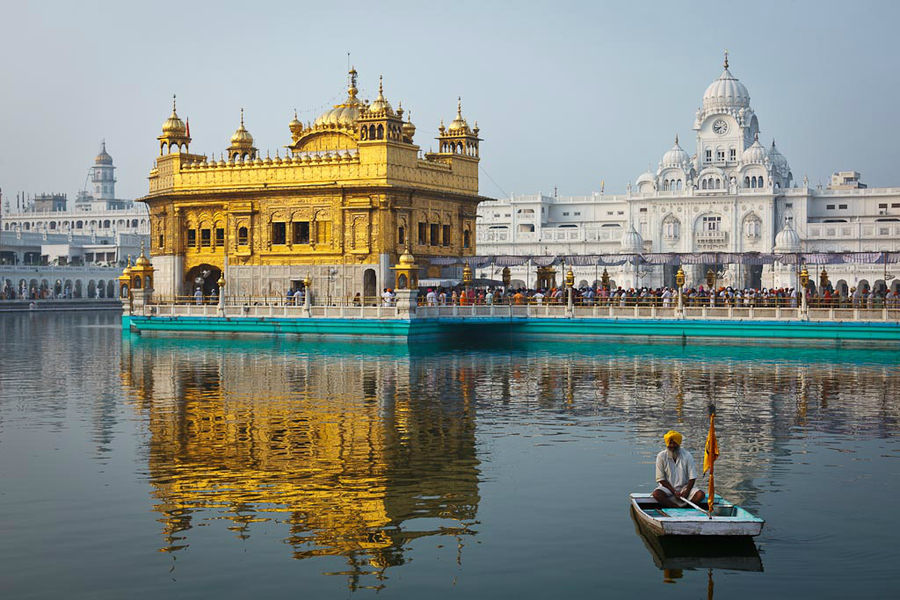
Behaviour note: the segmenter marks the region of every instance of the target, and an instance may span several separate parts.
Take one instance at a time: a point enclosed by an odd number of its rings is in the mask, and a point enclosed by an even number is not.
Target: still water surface
[[[896,511],[884,509],[900,497],[900,371],[895,350],[555,343],[533,342],[520,347],[443,349],[354,343],[315,344],[275,338],[232,340],[143,338],[122,334],[117,315],[107,313],[49,314],[0,315],[0,590],[4,598],[154,598],[339,597],[444,598],[647,597],[661,594],[669,598],[896,597]],[[636,531],[628,510],[627,493],[652,490],[653,460],[667,429],[683,431],[686,447],[701,459],[708,402],[716,401],[721,456],[717,464],[717,490],[768,520],[750,560],[679,561],[654,553]]]

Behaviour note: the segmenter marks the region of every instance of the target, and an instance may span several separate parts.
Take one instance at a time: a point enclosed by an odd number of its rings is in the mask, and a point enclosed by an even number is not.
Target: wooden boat
[[[712,518],[705,512],[692,507],[678,508],[662,508],[650,493],[631,493],[630,498],[636,519],[652,533],[661,536],[669,535],[692,536],[755,536],[760,534],[765,520],[755,516],[739,506],[733,504],[716,495]]]

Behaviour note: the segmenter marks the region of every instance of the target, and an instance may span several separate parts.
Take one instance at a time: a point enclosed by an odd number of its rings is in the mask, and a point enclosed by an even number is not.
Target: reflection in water
[[[877,353],[844,354],[838,361],[833,350],[619,345],[615,346],[539,343],[511,349],[461,350],[433,353],[391,345],[309,344],[279,340],[169,340],[124,336],[121,363],[122,382],[147,423],[149,472],[164,530],[164,551],[174,552],[190,544],[192,527],[223,521],[242,540],[274,526],[298,559],[321,556],[343,556],[349,587],[381,587],[385,569],[407,562],[413,540],[425,536],[450,536],[461,560],[465,537],[476,535],[482,462],[491,448],[479,441],[502,436],[521,424],[559,432],[561,442],[607,427],[622,430],[643,454],[648,491],[652,484],[652,457],[661,445],[661,433],[673,427],[684,433],[687,447],[699,457],[707,429],[706,406],[711,400],[717,404],[717,430],[722,453],[716,465],[718,486],[734,501],[753,510],[795,452],[804,452],[802,440],[829,434],[863,439],[895,436],[900,422],[899,372],[893,359]],[[690,558],[648,545],[658,565],[674,578]],[[762,566],[754,547],[751,555],[738,557]]]
[[[762,571],[763,567],[760,555],[752,538],[744,536],[719,538],[707,536],[658,536],[640,524],[632,507],[631,516],[636,532],[650,553],[657,568],[663,571],[663,579],[678,579],[684,570],[711,569],[750,571]]]
[[[193,345],[182,348],[125,341],[122,375],[149,420],[149,471],[164,526],[167,551],[177,551],[190,543],[189,531],[203,515],[230,520],[229,528],[243,539],[252,535],[255,523],[269,521],[287,525],[286,539],[297,559],[331,554],[346,557],[350,588],[360,587],[360,575],[373,574],[379,578],[385,568],[404,563],[404,544],[419,537],[433,535],[454,536],[461,552],[463,535],[471,535],[479,499],[473,411],[466,367],[429,373],[407,357],[389,361],[350,356],[328,358],[287,354],[226,353]]]

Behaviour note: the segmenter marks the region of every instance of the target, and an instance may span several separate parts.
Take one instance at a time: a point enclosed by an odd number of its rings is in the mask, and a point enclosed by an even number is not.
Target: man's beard
[[[680,456],[680,448],[674,450],[670,449],[667,449],[667,451],[669,458],[675,462],[677,462],[677,461]]]

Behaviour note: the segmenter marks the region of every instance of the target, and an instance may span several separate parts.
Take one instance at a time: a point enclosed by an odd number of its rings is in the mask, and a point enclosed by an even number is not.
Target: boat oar
[[[708,511],[702,508],[688,499],[689,498],[679,498],[683,501],[692,507],[703,513],[708,513]],[[711,516],[710,514],[710,518],[712,518]]]

